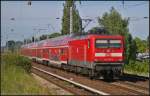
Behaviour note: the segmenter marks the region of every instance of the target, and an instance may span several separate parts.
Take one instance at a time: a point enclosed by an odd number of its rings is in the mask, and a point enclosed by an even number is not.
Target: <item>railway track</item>
[[[128,89],[132,91],[136,91],[135,90],[140,93],[147,94],[149,94],[149,77],[141,76],[139,76],[131,74],[124,73],[122,77],[119,77],[121,78],[112,82],[111,83],[111,84],[124,88]]]
[[[63,83],[59,84],[58,86],[62,87],[63,85],[64,89],[65,89],[73,93],[73,94],[80,95],[91,95],[95,94],[104,95],[110,95],[108,94],[115,95],[149,95],[149,87],[145,87],[138,85],[136,85],[136,83],[122,81],[106,82],[102,80],[91,80],[87,77],[79,75],[73,74],[75,73],[66,72],[66,71],[55,68],[48,67],[40,64],[37,64],[33,63],[32,72],[40,76],[42,76],[46,79],[50,79],[54,82],[55,80],[58,81],[54,83],[56,83],[56,86],[59,79],[59,82],[67,82],[70,84],[67,84],[74,87],[66,87],[65,88]],[[51,77],[56,78],[54,79],[52,79],[53,78]],[[44,75],[45,73],[45,77]]]
[[[61,87],[62,87],[67,90],[75,94],[76,95],[97,95],[95,94],[102,95],[110,95],[108,94],[95,89],[91,88],[87,86],[73,81],[60,76],[46,71],[36,67],[31,67],[34,69],[34,72],[32,69],[32,72],[36,73],[35,74],[39,75],[40,74],[37,74],[37,72],[38,71],[42,72],[43,73],[48,75],[49,76],[55,77],[54,81],[55,80],[58,79],[62,80],[71,84],[73,84],[74,88],[73,91],[71,88],[71,90],[65,87],[60,85],[60,80],[58,85],[58,81],[57,83],[53,81],[53,83]],[[48,78],[48,80],[52,82],[52,80],[49,80]],[[40,76],[42,76],[44,78],[41,74],[40,75]],[[47,79],[46,77],[45,79]],[[76,90],[75,88],[76,86]],[[36,71],[35,70],[38,70]]]
[[[149,94],[149,88],[147,88],[139,86],[136,85],[128,82],[129,83],[125,82],[115,82],[110,84],[114,85],[120,87],[120,88],[129,90],[133,92],[139,92],[139,94],[143,93],[144,94]]]

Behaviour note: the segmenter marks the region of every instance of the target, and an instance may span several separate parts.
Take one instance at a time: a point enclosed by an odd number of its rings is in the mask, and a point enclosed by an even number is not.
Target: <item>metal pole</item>
[[[70,7],[70,34],[71,36],[73,25],[72,27],[73,22],[73,18],[72,14],[73,16],[72,11],[72,7]]]
[[[8,32],[6,36],[7,36],[6,39],[7,37],[6,44],[6,50],[8,53]]]
[[[46,39],[50,38],[49,37],[47,33]]]
[[[39,28],[37,38],[38,36],[39,34],[39,37],[37,41],[40,41],[40,30]]]

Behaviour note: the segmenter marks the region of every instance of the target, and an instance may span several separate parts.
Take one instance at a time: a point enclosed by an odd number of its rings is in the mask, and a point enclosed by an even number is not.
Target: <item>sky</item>
[[[30,7],[27,3],[27,1],[1,1],[1,43],[2,47],[8,40],[22,41],[26,38],[30,38],[33,36],[39,36],[43,34],[50,34],[54,32],[61,32],[61,17],[62,19],[63,13],[63,5],[64,1],[32,1],[32,5]],[[102,17],[102,16],[105,12],[109,12],[112,6],[120,13],[123,18],[131,17],[128,28],[133,37],[138,37],[142,39],[146,39],[149,34],[149,3],[148,1],[124,1],[124,5],[123,6],[122,1],[81,1],[81,5],[77,0],[76,5],[76,7],[78,10],[81,18],[84,19],[88,18],[93,19],[85,29],[85,32],[93,27],[99,26],[99,25],[96,18],[98,17]],[[83,27],[86,23],[87,22],[83,22]],[[147,19],[142,18],[144,17],[148,17]],[[10,19],[14,17],[14,20]],[[60,18],[60,19],[56,19],[56,18]]]

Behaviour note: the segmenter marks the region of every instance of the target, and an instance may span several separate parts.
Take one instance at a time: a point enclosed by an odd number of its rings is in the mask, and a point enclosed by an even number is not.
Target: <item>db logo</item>
[[[106,56],[110,56],[110,53],[106,53]]]
[[[109,48],[107,51],[108,52],[110,52]]]

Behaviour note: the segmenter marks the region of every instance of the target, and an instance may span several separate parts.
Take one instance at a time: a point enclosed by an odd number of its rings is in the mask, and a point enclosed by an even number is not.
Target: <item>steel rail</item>
[[[121,88],[124,88],[130,90],[134,92],[138,92],[140,94],[144,94],[148,95],[150,93],[146,90],[144,90],[134,86],[135,87],[131,86],[127,86],[126,84],[123,84],[119,82],[115,82],[110,84],[117,86]]]

